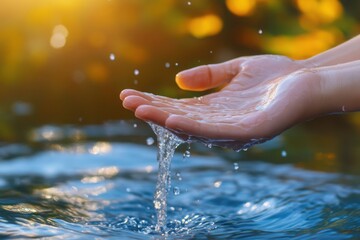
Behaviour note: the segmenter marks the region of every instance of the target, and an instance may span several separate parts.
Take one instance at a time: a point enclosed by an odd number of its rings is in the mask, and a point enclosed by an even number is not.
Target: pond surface
[[[76,127],[70,126],[43,126],[29,133],[29,141],[25,143],[9,143],[0,145],[0,236],[10,238],[91,239],[360,239],[360,176],[357,171],[343,171],[337,164],[338,153],[310,149],[298,145],[297,153],[289,142],[297,141],[298,136],[296,131],[240,153],[215,148],[209,149],[199,144],[191,144],[191,157],[186,144],[176,151],[171,168],[172,187],[168,197],[167,230],[162,234],[155,232],[156,216],[153,201],[157,176],[157,150],[154,135],[146,124],[121,121],[95,126]],[[354,158],[350,169],[358,166],[359,160]]]

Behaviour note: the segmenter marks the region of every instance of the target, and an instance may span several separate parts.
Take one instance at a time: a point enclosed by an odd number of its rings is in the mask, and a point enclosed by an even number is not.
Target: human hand
[[[253,144],[265,141],[271,138],[297,123],[311,117],[318,112],[314,99],[313,89],[317,87],[317,73],[308,68],[306,61],[294,61],[286,57],[274,55],[262,55],[257,56],[238,58],[224,63],[202,66],[181,72],[176,76],[176,81],[180,88],[188,90],[199,91],[226,85],[220,91],[197,98],[175,99],[132,90],[123,90],[120,95],[124,107],[135,112],[135,116],[143,120],[152,122],[168,129],[184,139],[197,140],[210,144],[237,149],[246,148]]]

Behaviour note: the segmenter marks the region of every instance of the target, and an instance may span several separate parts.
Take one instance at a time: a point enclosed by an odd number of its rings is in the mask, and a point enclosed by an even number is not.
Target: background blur
[[[123,109],[118,98],[119,91],[127,87],[174,97],[194,96],[194,93],[187,93],[178,89],[174,82],[174,75],[179,71],[202,64],[219,62],[240,56],[266,53],[283,54],[298,59],[308,57],[332,47],[360,33],[360,1],[317,0],[142,0],[3,0],[0,3],[0,141],[17,140],[27,129],[46,124],[72,124],[77,125],[102,123],[113,120],[134,118],[132,113]],[[332,117],[332,124],[360,126],[360,114],[350,114],[345,117]]]

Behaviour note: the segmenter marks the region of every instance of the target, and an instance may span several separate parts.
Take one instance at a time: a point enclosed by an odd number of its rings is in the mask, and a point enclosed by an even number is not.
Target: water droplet
[[[195,97],[195,99],[199,100],[197,101],[202,101],[203,99],[203,97],[201,95],[200,97]]]
[[[179,63],[175,63],[175,66],[179,66]]]
[[[211,50],[210,53],[211,54],[214,52]]]
[[[345,106],[342,106],[342,111],[345,112],[346,112],[346,110]]]
[[[117,58],[116,57],[114,53],[110,53],[109,57],[111,61],[113,61]]]
[[[192,155],[191,154],[189,150],[186,150],[183,154],[184,159],[185,157],[188,158]]]
[[[178,187],[174,187],[173,190],[173,192],[175,196],[180,195],[180,188]]]
[[[214,185],[215,188],[219,188],[222,184],[222,181],[215,181],[213,185]]]
[[[181,173],[180,172],[176,172],[175,176],[176,176],[178,181],[182,181]]]
[[[286,157],[287,155],[287,153],[284,149],[281,153],[282,158],[283,157]]]
[[[162,204],[161,203],[160,201],[154,201],[154,205],[155,209],[160,209]]]
[[[259,29],[258,32],[260,35],[263,34],[263,30],[261,29]]]
[[[191,6],[189,5],[193,4],[189,1],[187,3],[187,5]]]
[[[234,166],[234,170],[238,170],[239,168],[239,164],[238,163],[234,163],[233,166]]]
[[[171,64],[168,62],[165,63],[165,68],[170,68]]]
[[[136,76],[140,74],[140,71],[137,69],[134,70],[134,75],[136,75]]]
[[[149,136],[146,140],[146,144],[149,146],[154,144],[155,141],[154,138],[150,137]]]
[[[133,125],[134,128],[137,128],[138,125],[135,123]]]

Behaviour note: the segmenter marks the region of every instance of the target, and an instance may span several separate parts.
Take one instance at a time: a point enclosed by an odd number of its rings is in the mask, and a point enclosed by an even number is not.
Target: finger
[[[148,105],[140,105],[135,111],[135,115],[136,117],[145,121],[149,121],[161,126],[165,126],[166,119],[170,116],[170,113],[169,113],[158,108],[154,106]]]
[[[221,85],[227,82],[229,82],[232,78],[238,74],[240,65],[240,61],[238,58],[233,60],[229,61],[223,63],[217,64],[204,65],[187,70],[181,72],[176,75],[176,82],[180,88],[185,89],[183,90],[201,91],[213,88]]]
[[[143,92],[131,89],[124,89],[120,94],[120,99],[123,100],[127,97],[130,96],[138,96],[154,103],[156,102],[161,103],[161,102],[165,104],[173,104],[177,102],[181,102],[183,100],[176,99],[158,95],[155,95],[151,93]]]
[[[138,91],[131,89],[126,89],[122,90],[119,96],[121,100],[124,100],[127,96],[134,95],[138,95]]]
[[[129,109],[127,110],[135,111],[136,108],[141,105],[147,105],[151,103],[148,100],[138,96],[135,95],[131,95],[124,98],[123,103],[124,108]]]
[[[131,96],[138,96],[143,98],[149,101],[151,101],[157,96],[155,95],[150,93],[144,92],[139,91],[131,89],[125,89],[121,91],[120,96],[119,96],[121,100],[124,100],[126,97]]]

